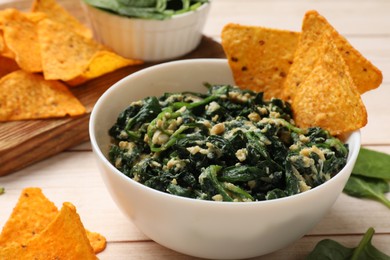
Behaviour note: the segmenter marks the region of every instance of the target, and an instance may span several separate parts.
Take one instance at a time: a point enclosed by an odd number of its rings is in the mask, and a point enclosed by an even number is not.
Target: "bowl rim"
[[[85,0],[81,0],[81,3],[85,5],[87,8],[91,8],[99,12],[99,13],[103,13],[109,16],[114,17],[122,18],[134,21],[141,21],[146,23],[157,22],[165,22],[174,20],[178,19],[200,12],[204,9],[211,5],[212,0],[208,0],[208,2],[201,3],[203,4],[194,10],[191,10],[183,13],[175,14],[170,17],[166,19],[158,20],[160,19],[149,19],[133,17],[128,16],[119,14],[114,12],[110,12],[109,10],[105,10],[104,8],[97,7],[90,4],[86,1]]]
[[[179,196],[157,190],[146,186],[128,177],[112,165],[106,156],[101,150],[97,142],[95,134],[95,122],[100,108],[108,98],[111,93],[127,86],[126,82],[140,76],[146,75],[152,70],[165,69],[166,67],[178,65],[203,63],[207,64],[214,63],[222,65],[223,64],[227,65],[227,59],[205,58],[198,59],[178,60],[165,62],[160,64],[154,65],[131,74],[118,81],[108,88],[97,101],[91,112],[89,123],[89,132],[90,140],[93,151],[98,159],[100,160],[111,170],[109,174],[114,174],[131,185],[135,185],[146,192],[150,192],[168,199],[178,200],[176,202],[183,202],[198,203],[212,206],[233,207],[249,207],[256,205],[286,203],[310,196],[311,193],[319,192],[327,186],[332,183],[343,177],[340,173],[344,173],[348,167],[353,167],[351,164],[356,160],[361,146],[361,133],[360,129],[350,132],[345,139],[350,143],[354,142],[354,150],[349,149],[349,152],[346,165],[333,177],[324,183],[311,189],[300,193],[285,197],[269,200],[245,202],[234,202],[203,200]]]

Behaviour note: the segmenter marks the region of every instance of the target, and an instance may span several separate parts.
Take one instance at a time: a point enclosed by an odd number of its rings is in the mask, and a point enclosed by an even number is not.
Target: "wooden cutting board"
[[[85,141],[89,140],[88,126],[91,110],[98,99],[109,87],[122,78],[130,74],[145,68],[157,64],[155,63],[147,63],[142,65],[126,67],[88,82],[71,90],[87,109],[87,113],[79,117],[71,117],[55,119],[31,120],[19,121],[0,123],[0,176],[9,174],[48,157],[79,144]],[[210,38],[204,36],[199,46],[192,52],[179,59],[210,58],[224,58],[225,56],[222,48],[220,44]],[[11,7],[15,7],[19,9],[28,9],[32,1],[18,1],[12,4],[0,5],[0,9]],[[65,6],[68,10],[76,16],[83,16],[79,6],[71,5]],[[62,3],[70,3],[65,1]]]
[[[71,89],[74,94],[83,104],[87,108],[87,112],[84,116],[69,118],[19,121],[0,123],[0,176],[8,174],[48,157],[79,144],[85,141],[89,140],[88,127],[89,119],[92,108],[98,99],[109,87],[122,78],[130,74],[157,63],[148,63],[137,66],[132,66],[121,69],[88,82],[80,86]],[[210,58],[224,58],[224,53],[220,44],[209,38],[204,36],[200,44],[195,51],[179,59]]]

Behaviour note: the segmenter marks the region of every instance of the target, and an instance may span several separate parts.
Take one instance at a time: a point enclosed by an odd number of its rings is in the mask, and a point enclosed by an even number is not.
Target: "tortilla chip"
[[[273,29],[253,26],[244,26],[236,24],[228,24],[223,28],[222,35],[222,45],[229,62],[236,84],[242,88],[251,89],[255,91],[264,92],[264,97],[267,99],[274,97],[280,98],[283,84],[293,60],[295,51],[299,40],[299,33],[290,31]]]
[[[24,245],[18,245],[16,244],[0,248],[0,259],[97,259],[89,242],[79,216],[76,211],[75,207],[70,203],[64,203],[62,208],[58,215],[54,219],[43,231],[31,239]]]
[[[25,188],[22,192],[16,205],[10,217],[4,226],[0,236],[0,248],[15,244],[20,246],[25,245],[27,241],[41,233],[55,218],[58,214],[58,210],[56,206],[43,195],[41,188]],[[86,234],[95,253],[98,253],[104,250],[106,246],[106,241],[105,237],[98,233],[85,230]]]
[[[0,56],[0,78],[12,72],[20,69],[15,60],[2,56]]]
[[[96,53],[95,54],[90,61],[88,67],[85,72],[81,75],[72,80],[65,82],[71,86],[76,86],[81,84],[87,81],[105,74],[116,70],[120,68],[132,65],[140,64],[143,62],[139,60],[126,59],[112,52],[103,50]]]
[[[44,118],[55,117],[62,117],[67,115],[74,116],[80,115],[85,113],[85,108],[73,95],[65,85],[57,81],[46,81],[41,75],[33,74],[20,70],[18,70],[7,75],[0,80],[0,121],[18,120]]]
[[[365,58],[341,35],[333,28],[325,18],[315,11],[310,11],[306,13],[303,21],[301,37],[298,46],[290,72],[284,84],[284,92],[283,97],[289,101],[292,97],[297,86],[302,83],[307,75],[306,72],[310,72],[317,57],[312,57],[313,53],[311,50],[312,45],[319,41],[319,40],[323,34],[329,34],[332,36],[332,40],[340,52],[347,65],[354,83],[359,91],[360,95],[369,90],[377,88],[381,83],[383,78],[381,71]],[[302,70],[306,71],[304,74]]]
[[[367,121],[367,113],[358,91],[355,86],[346,64],[343,58],[339,52],[330,35],[324,34],[317,49],[319,57],[312,70],[307,77],[296,89],[292,103],[292,107],[294,114],[294,120],[299,127],[304,128],[317,126],[326,129],[333,135],[339,135],[347,132],[356,130],[366,125]]]
[[[36,27],[36,23],[30,20],[25,14],[18,10],[11,8],[2,11],[0,15],[2,16],[2,21],[1,25],[3,32],[4,41],[7,48],[13,52],[16,61],[20,68],[29,72],[42,72],[40,49]]]
[[[58,213],[57,207],[43,195],[41,189],[37,188],[25,188],[22,192],[16,205],[11,215],[4,226],[0,235],[0,248],[13,244],[23,245],[30,239],[44,230],[56,216]]]
[[[96,254],[102,251],[106,248],[106,238],[100,234],[96,232],[91,232],[87,230],[85,230],[86,232],[86,234],[91,245],[95,254]]]
[[[69,30],[67,26],[57,22],[48,19],[44,19],[38,23],[38,32],[41,48],[41,52],[43,71],[45,79],[50,80],[60,80],[67,81],[75,78],[83,74],[87,69],[91,60],[95,53],[104,48],[104,47],[92,40],[84,37],[74,32]]]
[[[93,35],[91,30],[75,18],[65,9],[54,0],[34,0],[31,10],[33,12],[41,12],[45,14],[50,19],[65,25],[71,30],[87,38],[92,39]]]
[[[30,12],[29,13],[25,13],[25,16],[31,21],[35,23],[37,23],[42,20],[48,17],[47,16],[45,13],[39,12],[33,12],[35,13]]]

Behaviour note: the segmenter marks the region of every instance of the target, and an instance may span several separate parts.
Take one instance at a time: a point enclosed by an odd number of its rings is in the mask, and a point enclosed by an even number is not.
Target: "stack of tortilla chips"
[[[77,86],[89,80],[126,66],[140,64],[139,60],[126,59],[112,52],[94,40],[90,30],[72,16],[54,0],[35,0],[30,12],[22,12],[16,9],[10,8],[0,11],[0,121],[6,121],[17,120],[81,115],[86,112],[85,108],[67,87],[69,86]]]
[[[100,234],[86,230],[83,225],[77,212],[75,206],[68,202],[63,203],[60,212],[55,205],[45,197],[40,188],[26,188],[22,192],[16,205],[10,217],[4,226],[0,235],[0,258],[5,260],[10,259],[97,259],[96,254],[104,250],[106,246],[106,239]]]
[[[367,91],[377,88],[382,82],[382,72],[365,58],[341,35],[330,24],[325,18],[315,11],[308,11],[303,18],[302,32],[294,32],[254,26],[244,26],[236,24],[227,24],[222,31],[222,44],[234,76],[237,85],[243,88],[264,92],[265,99],[278,98],[291,102],[296,124],[303,128],[318,126],[324,128],[334,135],[341,135],[361,128],[367,124],[367,113],[360,96]]]

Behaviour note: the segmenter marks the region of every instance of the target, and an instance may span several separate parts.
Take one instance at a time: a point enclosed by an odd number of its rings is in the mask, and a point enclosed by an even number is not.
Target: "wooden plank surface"
[[[325,15],[352,44],[383,71],[384,79],[382,86],[376,90],[363,95],[363,100],[366,105],[369,116],[368,125],[362,129],[362,142],[367,147],[390,154],[390,111],[388,107],[390,96],[390,2],[386,0],[260,0],[214,0],[204,33],[218,42],[221,28],[228,22],[235,22],[295,30],[299,30],[302,17],[306,10],[316,9]],[[0,177],[0,187],[5,187],[6,191],[0,198],[0,227],[4,225],[22,189],[33,186],[41,187],[46,195],[58,206],[66,200],[75,204],[86,227],[91,230],[100,232],[107,237],[108,243],[107,248],[97,256],[101,259],[141,259],[145,260],[164,259],[174,260],[195,259],[175,252],[159,245],[148,238],[137,229],[133,223],[124,216],[111,199],[99,174],[89,142],[86,142],[6,176]],[[270,255],[257,257],[256,260],[281,259],[293,260],[303,259],[321,239],[330,238],[351,247],[356,246],[367,228],[373,226],[376,231],[373,241],[375,246],[390,256],[390,210],[378,202],[353,198],[342,194],[322,221],[305,236],[291,245]],[[67,7],[71,9],[76,0],[63,1]]]
[[[99,175],[94,156],[90,151],[65,152],[10,175],[1,177],[0,185],[6,185],[6,193],[0,196],[0,204],[2,208],[0,216],[0,226],[5,222],[15,204],[20,192],[24,187],[31,186],[43,187],[44,192],[58,207],[65,201],[70,201],[75,204],[83,222],[88,229],[99,232],[107,236],[109,243],[105,251],[98,255],[100,259],[137,259],[141,256],[145,259],[161,259],[155,257],[174,257],[171,259],[197,259],[179,254],[156,244],[138,230],[131,221],[125,217],[112,201]],[[342,194],[329,212],[316,227],[309,232],[304,238],[284,249],[265,257],[260,257],[255,259],[298,259],[310,252],[316,243],[323,238],[331,238],[351,246],[355,245],[364,232],[370,227],[374,227],[376,231],[375,245],[390,255],[390,247],[387,247],[390,237],[390,210],[381,204],[372,201],[353,198]],[[390,153],[390,147],[382,151]]]

